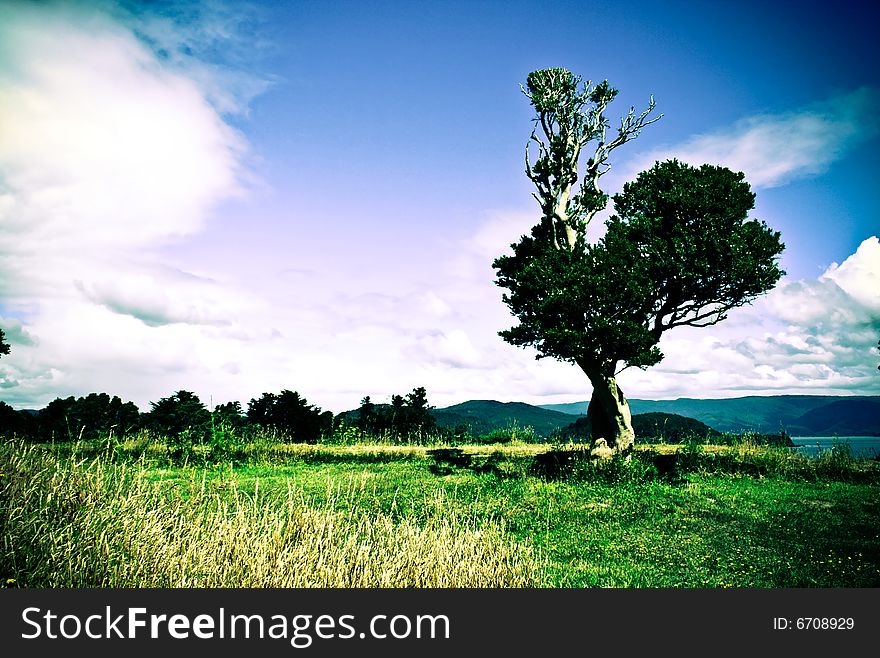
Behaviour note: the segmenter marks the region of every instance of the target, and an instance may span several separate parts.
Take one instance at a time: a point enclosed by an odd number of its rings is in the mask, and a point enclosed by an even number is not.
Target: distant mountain
[[[861,436],[880,435],[880,396],[748,396],[737,398],[712,400],[683,398],[657,401],[635,399],[629,401],[633,414],[658,412],[671,413],[696,419],[720,431],[739,433],[746,431],[777,433],[784,430],[793,436]],[[545,409],[576,415],[585,414],[588,401],[565,404],[542,405]]]
[[[486,434],[494,430],[510,428],[514,423],[521,427],[532,427],[537,434],[544,437],[548,436],[555,430],[565,426],[572,422],[571,415],[519,402],[500,402],[492,400],[473,400],[432,411],[439,426],[453,427],[466,424],[475,435]]]
[[[577,416],[582,415],[586,415],[589,402],[587,400],[582,402],[552,404],[540,405],[541,408]]]
[[[789,431],[792,435],[809,436],[880,436],[880,397],[873,398],[844,399],[835,401],[807,412],[793,422]]]

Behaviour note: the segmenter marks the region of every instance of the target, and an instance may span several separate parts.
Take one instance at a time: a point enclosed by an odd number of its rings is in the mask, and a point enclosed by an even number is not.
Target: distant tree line
[[[433,408],[428,404],[426,388],[418,387],[405,396],[392,395],[390,404],[374,404],[369,395],[362,399],[360,408],[352,415],[343,415],[342,422],[348,422],[358,429],[363,436],[385,436],[400,440],[412,440],[426,437],[436,431],[436,421],[431,412]]]
[[[0,401],[0,432],[47,441],[63,441],[75,439],[92,439],[111,433],[122,434],[140,429],[143,425],[143,415],[133,402],[124,402],[117,396],[110,397],[107,393],[92,393],[84,397],[56,398],[40,411],[17,411],[4,402]]]
[[[163,437],[178,437],[185,434],[190,441],[205,442],[220,431],[246,438],[258,431],[273,435],[279,441],[305,442],[312,443],[328,439],[334,432],[352,428],[363,436],[409,440],[426,437],[437,427],[423,386],[404,396],[392,395],[390,404],[373,404],[369,396],[364,398],[358,410],[337,415],[310,403],[296,391],[283,390],[279,393],[266,393],[249,401],[245,411],[239,401],[226,402],[209,409],[194,392],[183,390],[151,403],[149,412],[141,412],[135,404],[104,393],[92,393],[83,397],[57,398],[39,411],[17,410],[0,400],[0,434],[14,435],[44,442],[105,439],[111,436],[119,437],[145,430]]]

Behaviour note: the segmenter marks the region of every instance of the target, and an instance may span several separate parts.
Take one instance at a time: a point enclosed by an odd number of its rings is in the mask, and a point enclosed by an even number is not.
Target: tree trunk
[[[588,419],[590,424],[592,437],[592,455],[599,457],[609,457],[615,454],[627,455],[632,451],[635,441],[631,412],[627,401],[614,376],[604,375],[591,369],[587,374],[593,386],[593,392],[588,409]]]

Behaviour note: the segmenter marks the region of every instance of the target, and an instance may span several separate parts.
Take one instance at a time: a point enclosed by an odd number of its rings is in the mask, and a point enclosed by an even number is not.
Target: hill
[[[694,437],[715,439],[722,434],[709,426],[695,419],[674,414],[659,412],[650,412],[632,416],[633,426],[637,439],[647,440],[651,439],[666,443],[679,443]]]
[[[737,433],[752,431],[764,433],[777,433],[783,429],[793,436],[861,436],[880,435],[880,396],[748,396],[728,399],[699,399],[683,398],[657,401],[634,399],[629,401],[633,414],[664,412],[694,418],[719,431]],[[588,401],[567,404],[543,405],[545,409],[576,415],[585,413]]]
[[[790,433],[804,436],[860,436],[867,435],[880,436],[880,398],[859,398],[838,400],[811,410],[801,416],[791,424]]]
[[[701,439],[714,439],[722,435],[719,432],[699,421],[678,415],[660,412],[633,415],[632,419],[634,431],[638,442],[651,442],[656,441],[666,443],[676,444],[694,437]],[[581,441],[589,440],[590,432],[589,424],[586,416],[578,416],[574,422],[559,431],[560,437]]]
[[[492,400],[472,400],[452,406],[433,410],[433,414],[439,426],[444,427],[468,426],[473,434],[480,435],[493,431],[511,427],[514,423],[521,427],[531,426],[537,434],[545,437],[572,422],[572,417],[567,414],[519,402],[500,402]]]

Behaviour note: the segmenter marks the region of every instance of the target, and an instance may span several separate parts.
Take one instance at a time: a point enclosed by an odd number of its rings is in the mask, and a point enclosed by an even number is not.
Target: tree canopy
[[[433,408],[428,401],[426,387],[417,387],[405,396],[395,394],[391,396],[391,404],[374,405],[369,395],[362,399],[361,404],[356,413],[354,424],[365,435],[379,436],[384,435],[400,440],[412,440],[423,439],[436,429],[436,421],[431,412]]]
[[[561,250],[539,236],[526,236],[514,247],[515,255],[497,258],[498,284],[511,291],[503,297],[520,324],[500,333],[510,344],[536,347],[538,354],[597,368],[606,375],[614,375],[619,365],[642,367],[653,366],[663,358],[657,345],[663,332],[678,326],[704,326],[722,321],[731,309],[743,305],[774,286],[783,273],[775,262],[783,247],[779,235],[762,222],[747,219],[756,199],[742,173],[711,165],[695,167],[674,160],[656,163],[614,197],[615,214],[606,223],[607,232],[599,241],[576,250]]]
[[[270,428],[287,435],[295,441],[316,442],[332,429],[333,412],[322,412],[320,408],[310,404],[299,393],[284,389],[279,394],[265,393],[259,398],[253,399],[248,403],[247,420],[265,428]]]
[[[160,434],[177,436],[186,431],[194,437],[200,440],[205,440],[210,432],[211,414],[195,393],[189,391],[181,390],[170,396],[151,403],[151,410],[147,415],[145,423],[149,428]]]

